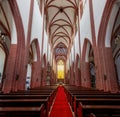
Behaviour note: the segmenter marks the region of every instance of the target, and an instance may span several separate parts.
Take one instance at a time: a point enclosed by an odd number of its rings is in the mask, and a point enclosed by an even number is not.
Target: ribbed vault
[[[70,50],[73,43],[77,28],[77,24],[78,8],[78,1],[80,0],[46,0],[45,2],[45,6],[46,24],[46,29],[49,37],[49,41],[53,50],[53,53],[56,60],[62,59],[66,61]]]

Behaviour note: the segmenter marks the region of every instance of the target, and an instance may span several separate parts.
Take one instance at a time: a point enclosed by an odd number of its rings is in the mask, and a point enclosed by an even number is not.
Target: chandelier
[[[6,35],[0,30],[0,43],[4,43],[6,39]]]
[[[115,44],[120,44],[120,35],[117,35],[115,39]]]

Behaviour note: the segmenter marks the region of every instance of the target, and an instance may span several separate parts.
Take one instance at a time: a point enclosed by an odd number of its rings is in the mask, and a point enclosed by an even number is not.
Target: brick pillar
[[[46,79],[47,71],[46,73],[47,68],[45,67],[41,69],[43,69],[42,72],[43,72],[42,75],[43,73],[42,78],[42,86],[46,85]]]
[[[50,85],[54,84],[55,80],[54,82],[55,78],[54,75],[54,71],[52,70],[51,69],[50,81]]]
[[[71,68],[70,66],[69,77],[69,83],[71,86]]]
[[[100,47],[102,48],[95,47],[94,50],[94,58],[96,73],[96,88],[100,90],[115,92],[119,91],[118,90],[118,85],[116,75],[115,66],[113,57],[111,48]]]
[[[106,89],[104,90],[110,90],[112,92],[118,92],[119,88],[118,87],[118,82],[117,84],[118,81],[117,80],[115,68],[115,65],[113,57],[112,50],[111,48],[104,48],[104,52],[103,50],[104,54],[103,52],[104,56],[103,55],[104,59],[104,65],[105,69],[104,67],[104,72],[106,72],[105,76],[104,77],[105,83],[106,81],[106,88],[105,86]]]
[[[78,74],[79,86],[81,86],[81,71],[79,67],[78,69]]]
[[[78,78],[78,69],[76,65],[75,70],[75,85],[78,86],[79,86],[79,84],[78,81],[79,83]]]
[[[81,85],[84,87],[91,87],[90,78],[90,73],[89,62],[81,61]]]
[[[70,73],[69,84],[72,85],[73,85],[73,74],[71,66],[70,69],[70,71],[69,75]]]
[[[75,74],[75,85],[77,86],[81,86],[81,78],[80,69],[76,67]]]
[[[14,76],[12,87],[12,91],[25,90],[26,78],[27,69],[25,61],[25,52],[23,51],[22,50],[22,54],[17,53],[16,63],[15,67]]]
[[[103,51],[102,53],[102,48],[95,47],[93,48],[94,50],[94,60],[95,66],[96,80],[96,88],[100,90],[104,90],[104,79],[103,66],[103,53],[102,55]]]
[[[50,85],[52,85],[56,83],[56,78],[55,78],[53,73],[51,73],[50,80]]]
[[[16,59],[16,55],[17,47],[16,43],[15,46],[13,43],[10,48],[9,55],[7,61],[6,67],[4,80],[2,90],[4,93],[8,93],[12,90],[12,86],[14,82],[15,79],[16,81],[15,76],[15,72],[14,74]]]
[[[40,87],[40,80],[41,82],[40,75],[40,67],[39,62],[33,62],[32,65],[32,69],[31,82],[31,88]]]
[[[75,76],[75,71],[73,69],[73,85],[75,85],[75,79],[76,81]]]
[[[74,74],[74,70],[75,69],[71,68],[70,79],[70,84],[73,85],[74,85],[74,79],[75,81]]]

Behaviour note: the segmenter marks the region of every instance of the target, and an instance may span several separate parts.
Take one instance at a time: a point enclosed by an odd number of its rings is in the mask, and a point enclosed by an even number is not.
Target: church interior
[[[0,117],[71,117],[120,117],[120,0],[0,0]]]

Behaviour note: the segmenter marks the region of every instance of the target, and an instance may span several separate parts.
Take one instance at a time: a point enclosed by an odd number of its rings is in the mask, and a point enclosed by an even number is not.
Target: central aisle
[[[54,103],[49,117],[73,117],[72,113],[70,109],[70,107],[68,103],[68,101],[65,94],[64,89],[62,86],[59,86],[58,91],[56,95],[56,98]]]

